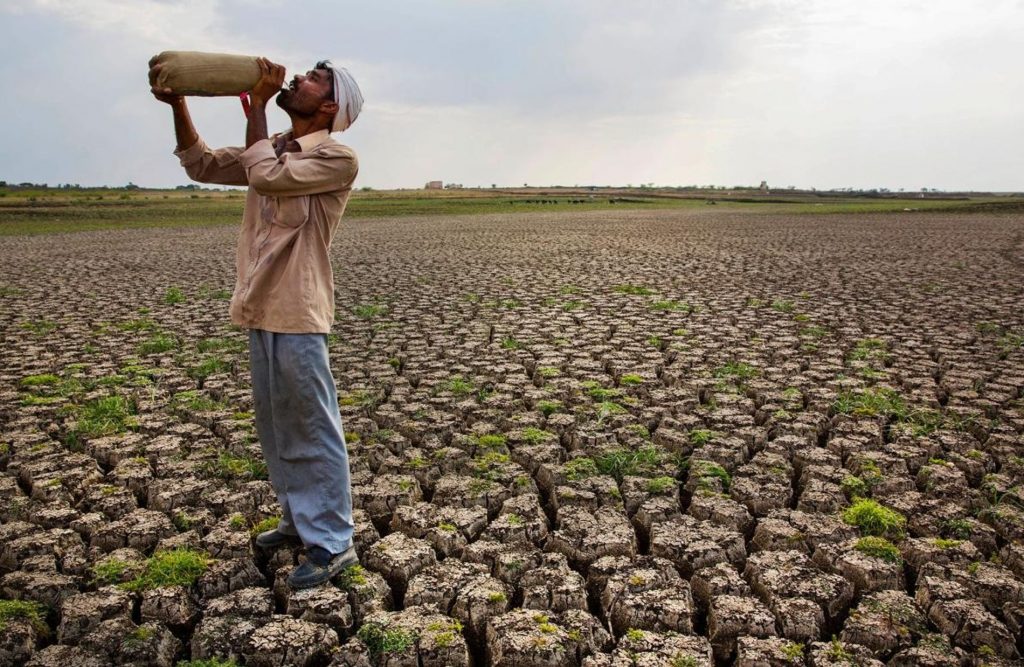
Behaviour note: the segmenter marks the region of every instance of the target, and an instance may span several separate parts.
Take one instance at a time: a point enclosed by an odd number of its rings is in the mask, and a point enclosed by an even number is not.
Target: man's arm
[[[261,71],[261,77],[249,95],[250,108],[247,120],[246,139],[246,148],[250,147],[258,141],[268,138],[266,111],[266,103],[281,91],[285,76],[285,67],[274,63],[265,58],[258,58],[257,62]]]
[[[189,177],[198,182],[229,185],[248,185],[248,181],[244,170],[237,160],[242,148],[227,148],[210,150],[200,138],[193,123],[184,97],[173,93],[171,89],[159,89],[154,86],[151,90],[155,98],[169,105],[172,109],[177,147],[175,153],[180,159]],[[150,72],[150,79],[154,81],[161,65],[157,63]]]

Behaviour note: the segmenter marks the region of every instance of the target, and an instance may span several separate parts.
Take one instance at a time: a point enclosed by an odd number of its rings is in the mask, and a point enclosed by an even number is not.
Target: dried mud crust
[[[876,665],[1015,664],[1024,648],[1024,282],[1017,259],[1024,223],[1017,215],[766,216],[715,211],[409,219],[343,223],[334,241],[338,322],[328,341],[350,450],[361,568],[344,571],[330,586],[296,594],[284,582],[304,554],[295,544],[259,553],[250,542],[279,512],[253,427],[246,333],[228,325],[227,304],[233,282],[234,232],[226,229],[124,231],[0,239],[0,339],[5,353],[0,385],[0,664],[159,664],[218,659],[256,665]]]

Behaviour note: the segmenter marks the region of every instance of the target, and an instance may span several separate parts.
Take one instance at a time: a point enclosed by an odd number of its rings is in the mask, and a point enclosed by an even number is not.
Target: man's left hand
[[[274,63],[263,57],[256,59],[261,71],[261,77],[250,93],[250,100],[252,104],[264,106],[272,98],[281,91],[285,77],[285,67]]]

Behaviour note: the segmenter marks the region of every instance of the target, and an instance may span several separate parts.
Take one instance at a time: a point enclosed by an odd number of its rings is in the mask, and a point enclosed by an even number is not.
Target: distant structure
[[[766,195],[770,194],[770,191],[767,184],[766,180],[762,180],[759,187],[761,194],[765,194]]]
[[[444,189],[462,189],[463,185],[459,183],[449,183],[444,185]]]
[[[443,189],[443,182],[439,180],[433,180],[435,181],[430,181],[426,183],[425,188],[429,190],[434,189]]]

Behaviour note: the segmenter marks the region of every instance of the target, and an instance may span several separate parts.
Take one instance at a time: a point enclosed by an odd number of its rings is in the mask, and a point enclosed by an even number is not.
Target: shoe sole
[[[297,582],[293,582],[290,577],[287,582],[288,586],[295,590],[299,590],[316,587],[328,582],[340,573],[343,569],[359,563],[358,556],[354,555],[347,558],[341,558],[340,556],[336,559],[331,561],[326,568],[326,576],[321,579],[319,578],[315,581]]]

